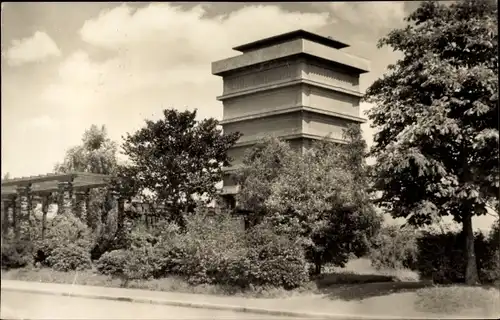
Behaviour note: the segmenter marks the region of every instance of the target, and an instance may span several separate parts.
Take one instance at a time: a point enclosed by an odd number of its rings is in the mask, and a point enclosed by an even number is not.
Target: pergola
[[[57,214],[66,214],[74,212],[76,216],[86,222],[87,211],[90,189],[107,186],[110,180],[110,176],[106,175],[76,172],[61,174],[49,174],[9,179],[5,179],[1,181],[1,189],[3,222],[2,227],[2,239],[9,231],[11,226],[17,239],[19,236],[20,230],[19,226],[22,221],[29,221],[34,207],[33,202],[41,203],[43,216],[42,221],[42,235],[43,237],[46,217],[49,205],[55,202],[58,206]],[[124,206],[120,205],[119,211]]]

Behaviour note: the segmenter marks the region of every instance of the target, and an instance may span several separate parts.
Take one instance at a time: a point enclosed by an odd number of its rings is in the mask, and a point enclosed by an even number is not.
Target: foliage
[[[57,215],[52,219],[48,221],[46,229],[45,238],[35,241],[35,261],[50,266],[50,261],[55,262],[55,259],[49,260],[49,259],[56,251],[59,256],[65,253],[71,253],[63,249],[59,250],[59,248],[71,247],[77,247],[90,254],[90,250],[92,245],[92,239],[90,231],[86,225],[73,215]]]
[[[264,222],[254,227],[247,233],[246,238],[248,250],[245,259],[239,261],[237,265],[240,269],[236,276],[240,284],[246,280],[245,286],[256,285],[262,286],[271,285],[288,289],[292,289],[303,285],[308,279],[308,271],[302,243],[292,237],[281,234],[270,224]]]
[[[30,241],[15,241],[14,237],[9,237],[6,239],[2,240],[1,247],[1,265],[2,269],[9,269],[20,268],[30,266],[33,264],[33,247]]]
[[[107,131],[104,125],[100,128],[95,125],[93,125],[84,132],[81,145],[75,146],[67,150],[65,158],[63,162],[55,166],[56,173],[82,172],[111,175],[115,175],[118,171],[117,156],[117,144],[108,137]],[[95,259],[99,258],[102,253],[116,248],[115,240],[116,234],[116,212],[115,219],[109,219],[110,212],[114,205],[109,192],[109,188],[105,187],[90,190],[86,221],[93,231],[95,240],[92,251],[92,257]]]
[[[418,255],[418,248],[417,243],[419,234],[416,229],[409,226],[404,226],[392,225],[383,227],[372,240],[371,243],[369,255],[373,266],[377,269],[381,269],[385,268],[392,269],[399,269],[408,268],[414,264]]]
[[[486,214],[485,204],[498,198],[499,190],[498,73],[498,22],[496,1],[480,0],[466,0],[449,4],[432,1],[423,2],[418,9],[407,18],[409,24],[406,28],[392,31],[379,42],[379,46],[387,45],[403,53],[403,58],[389,67],[390,72],[374,82],[367,91],[366,101],[375,105],[368,112],[368,116],[378,130],[375,136],[371,154],[377,161],[374,170],[376,178],[375,188],[381,192],[380,204],[388,209],[396,217],[406,217],[409,223],[416,225],[430,224],[441,216],[452,215],[456,221],[462,223],[468,239],[465,243],[468,260],[467,283],[472,284],[477,282],[477,270],[474,264],[472,216]]]
[[[126,230],[118,230],[118,225],[117,221],[118,217],[118,210],[116,205],[114,208],[110,210],[106,216],[106,221],[103,223],[99,221],[97,224],[96,229],[92,231],[94,240],[93,242],[91,254],[93,260],[97,260],[100,256],[106,252],[114,250],[126,248],[128,244],[126,237]]]
[[[484,263],[484,268],[480,271],[483,275],[484,280],[491,283],[500,283],[500,219],[496,220],[488,236],[487,243],[487,256],[489,259]]]
[[[89,269],[92,267],[91,260],[90,252],[85,248],[76,244],[70,243],[64,246],[59,246],[55,248],[47,259],[47,265],[51,266],[54,270],[58,271],[81,270]]]
[[[411,268],[418,271],[423,278],[431,279],[436,283],[465,283],[466,259],[464,252],[465,237],[463,232],[458,232],[448,231],[444,233],[440,233],[424,231],[417,241],[418,251],[417,258]],[[476,261],[479,271],[480,280],[487,281],[484,276],[483,270],[492,258],[489,251],[489,245],[485,236],[481,233],[475,233],[475,247]]]
[[[137,227],[131,234],[130,246],[128,250],[113,251],[105,254],[99,259],[96,265],[100,273],[121,277],[127,280],[161,278],[168,276],[180,276],[192,285],[226,285],[247,288],[254,286],[280,286],[288,289],[298,287],[307,280],[306,263],[301,245],[282,235],[278,235],[275,230],[263,225],[255,226],[247,235],[240,221],[226,212],[214,214],[208,210],[199,209],[197,213],[186,218],[186,226],[183,232],[174,222],[161,221],[151,233],[141,227]]]
[[[97,271],[102,274],[106,275],[119,276],[123,276],[126,262],[128,258],[126,250],[120,249],[122,250],[115,250],[104,253],[95,264]]]
[[[124,154],[129,156],[130,164],[123,167],[119,177],[129,189],[133,189],[150,202],[168,207],[168,211],[162,213],[168,217],[182,223],[182,216],[185,211],[189,211],[195,205],[195,197],[204,195],[210,198],[216,194],[216,185],[222,178],[222,166],[229,163],[227,151],[241,135],[237,133],[225,134],[218,128],[218,121],[212,118],[199,121],[195,120],[197,114],[196,110],[181,112],[172,109],[163,111],[164,118],[157,121],[146,120],[146,125],[135,133],[126,135],[123,145]],[[149,191],[151,195],[147,196],[145,191]]]
[[[117,161],[116,157],[117,147],[116,143],[108,138],[106,129],[104,125],[100,128],[93,124],[89,129],[84,132],[81,145],[70,148],[67,152],[63,162],[55,166],[55,171],[59,173],[78,172],[85,172],[101,174],[112,174],[117,169]]]
[[[321,272],[321,265],[329,261],[340,266],[344,264],[351,253],[361,255],[365,253],[367,246],[367,240],[377,229],[380,223],[380,218],[371,206],[368,192],[367,173],[364,164],[365,144],[361,136],[359,126],[352,126],[345,132],[346,145],[334,144],[327,139],[315,143],[312,148],[302,154],[291,150],[287,143],[274,139],[267,139],[247,153],[244,161],[245,165],[238,174],[242,188],[240,198],[245,209],[258,210],[255,214],[270,221],[286,234],[294,234],[305,241],[308,260],[315,263],[317,273]]]
[[[236,195],[239,205],[252,213],[249,218],[251,225],[259,222],[268,212],[265,202],[271,194],[271,187],[281,173],[285,165],[297,155],[295,150],[291,149],[290,144],[275,137],[267,137],[257,143],[245,153],[243,160],[243,167],[235,173],[235,179],[239,184],[242,190]]]
[[[192,284],[200,284],[204,283],[211,284],[215,283],[226,282],[225,267],[228,259],[234,259],[244,254],[244,231],[240,224],[226,212],[216,215],[211,215],[207,210],[200,211],[186,219],[186,232],[181,234],[175,239],[164,241],[160,245],[170,247],[168,260],[163,260],[170,266],[163,269],[169,269],[183,276],[187,277],[188,282]]]
[[[127,280],[141,279],[144,280],[150,279],[154,276],[155,272],[155,261],[156,257],[153,250],[153,246],[144,246],[142,247],[134,247],[130,249],[127,255],[127,260],[124,267],[124,275]]]

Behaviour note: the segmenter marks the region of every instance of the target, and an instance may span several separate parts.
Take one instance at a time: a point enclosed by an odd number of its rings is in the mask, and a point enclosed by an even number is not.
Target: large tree
[[[467,257],[466,282],[470,284],[478,283],[478,277],[474,247],[472,216],[486,214],[486,204],[498,199],[499,191],[498,124],[498,25],[496,1],[467,0],[449,3],[423,2],[417,10],[407,17],[408,25],[403,29],[394,30],[378,42],[380,47],[387,45],[403,54],[401,59],[388,67],[389,72],[373,83],[367,91],[366,100],[375,105],[367,113],[377,131],[371,153],[377,160],[374,170],[376,177],[375,187],[380,191],[379,203],[390,211],[394,217],[406,217],[409,223],[416,225],[430,224],[435,218],[450,215],[458,222],[462,223],[466,239],[466,253]]]
[[[56,164],[55,171],[59,173],[63,173],[75,171],[110,175],[115,173],[117,166],[117,160],[116,156],[117,150],[117,144],[108,137],[106,129],[104,125],[100,127],[93,125],[84,132],[81,144],[73,147],[67,150],[65,158],[62,163]]]
[[[228,149],[240,138],[240,133],[222,134],[218,121],[212,118],[196,121],[196,110],[182,112],[172,109],[163,111],[163,118],[156,121],[146,120],[145,126],[134,133],[126,135],[123,145],[124,154],[128,156],[130,162],[123,167],[120,174],[123,178],[132,180],[134,188],[146,202],[168,208],[164,213],[172,220],[182,223],[184,214],[192,209],[199,197],[204,196],[210,199],[216,194],[216,184],[222,180],[222,167],[228,165],[230,159],[227,154]]]
[[[247,154],[242,171],[242,205],[248,209],[258,213],[258,217],[266,219],[279,227],[284,232],[303,238],[308,259],[315,264],[315,273],[319,274],[323,264],[329,262],[342,267],[351,254],[361,255],[366,252],[367,239],[376,231],[380,221],[373,208],[368,197],[364,162],[365,146],[364,142],[360,137],[359,127],[352,127],[346,133],[347,145],[335,144],[327,140],[317,142],[313,147],[304,153],[292,151],[286,142],[269,139],[258,145]]]
[[[82,172],[111,175],[115,175],[118,169],[117,160],[117,144],[108,137],[107,131],[105,126],[92,125],[89,129],[85,130],[83,135],[81,144],[73,147],[67,150],[65,158],[62,163],[56,164],[55,169],[56,173]],[[116,223],[112,223],[114,227],[109,225],[108,220],[108,215],[113,206],[108,187],[91,189],[89,207],[87,211],[87,222],[92,229],[112,228],[116,229]],[[102,230],[96,230],[100,237],[104,236]],[[110,233],[108,236],[113,237]]]
[[[243,166],[234,174],[236,182],[241,186],[236,198],[239,208],[246,212],[246,219],[249,226],[259,223],[266,214],[268,209],[265,204],[271,193],[271,186],[278,178],[287,162],[288,163],[298,156],[297,152],[290,147],[290,144],[275,137],[265,137],[246,152],[243,159]]]

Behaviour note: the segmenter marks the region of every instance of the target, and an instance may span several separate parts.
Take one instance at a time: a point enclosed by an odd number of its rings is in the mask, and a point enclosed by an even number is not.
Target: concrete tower
[[[224,180],[222,195],[229,198],[238,192],[238,188],[229,176],[230,172],[241,166],[244,151],[265,136],[275,136],[288,140],[293,148],[306,148],[312,140],[322,139],[329,134],[332,140],[342,143],[343,128],[352,123],[360,124],[366,120],[360,117],[359,105],[362,95],[359,90],[359,75],[369,71],[369,61],[341,51],[349,45],[330,38],[302,30],[298,30],[246,44],[233,48],[242,54],[212,63],[212,74],[223,77],[223,94],[216,98],[223,102],[223,119],[221,123],[225,133],[240,131],[243,135],[228,153],[234,159],[230,167],[225,169],[227,174]]]

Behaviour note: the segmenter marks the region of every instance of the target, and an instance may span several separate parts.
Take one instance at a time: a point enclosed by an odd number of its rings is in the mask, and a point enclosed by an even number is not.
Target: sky
[[[222,93],[222,79],[211,74],[211,62],[239,54],[232,47],[266,37],[301,28],[335,38],[351,45],[344,51],[371,60],[371,72],[361,76],[360,85],[362,92],[385,73],[388,65],[395,62],[400,54],[387,47],[377,49],[377,41],[391,30],[405,25],[404,18],[418,6],[418,1],[405,2],[229,3],[150,3],[144,2],[122,3],[118,2],[32,3],[16,3],[2,2],[1,21],[1,130],[2,135],[1,172],[16,177],[51,173],[55,163],[63,160],[66,149],[80,143],[84,130],[95,124],[105,124],[112,139],[118,142],[128,132],[132,133],[144,124],[144,119],[158,119],[165,108],[197,110],[199,118],[212,117],[222,119],[222,103],[215,98]],[[370,146],[373,132],[368,123],[363,126],[364,136]],[[362,103],[362,111],[369,109],[371,105]]]

